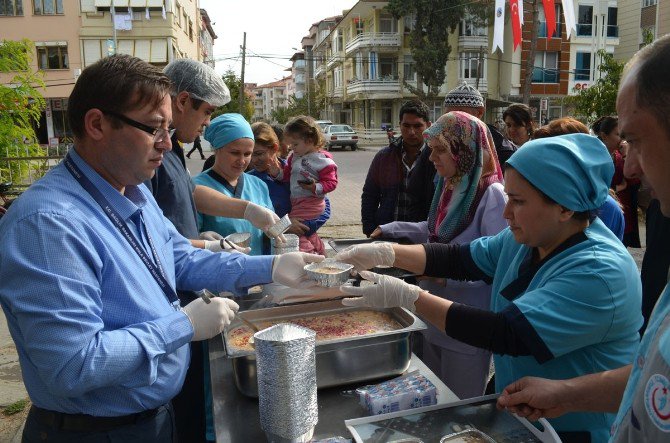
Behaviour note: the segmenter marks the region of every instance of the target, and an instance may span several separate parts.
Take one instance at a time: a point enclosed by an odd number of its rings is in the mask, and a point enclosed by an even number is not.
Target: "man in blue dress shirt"
[[[189,342],[213,338],[229,323],[239,307],[231,300],[216,297],[208,303],[199,298],[182,307],[174,290],[238,290],[272,281],[295,287],[310,286],[302,268],[307,263],[323,259],[298,252],[275,257],[217,253],[193,247],[164,216],[143,182],[151,178],[171,145],[168,129],[171,121],[170,80],[158,69],[134,57],[113,55],[83,70],[69,99],[68,119],[75,136],[75,147],[62,162],[21,196],[0,222],[0,301],[19,355],[24,381],[32,402],[22,441],[81,442],[115,441],[152,442],[175,441],[174,420],[169,400],[180,390],[189,361]]]

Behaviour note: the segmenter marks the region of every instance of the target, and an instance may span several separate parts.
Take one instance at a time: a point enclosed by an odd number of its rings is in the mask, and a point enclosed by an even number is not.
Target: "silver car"
[[[326,148],[327,150],[335,146],[345,147],[349,146],[352,151],[357,150],[358,135],[350,126],[341,124],[333,124],[328,126],[324,129],[324,133],[326,141]]]

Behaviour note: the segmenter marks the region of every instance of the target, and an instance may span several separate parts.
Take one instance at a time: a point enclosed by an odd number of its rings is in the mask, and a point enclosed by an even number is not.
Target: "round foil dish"
[[[327,260],[319,263],[311,263],[305,266],[304,268],[309,278],[318,282],[319,286],[326,287],[333,287],[343,285],[350,277],[350,272],[354,267],[350,264]]]
[[[284,233],[291,225],[291,221],[288,214],[286,214],[277,222],[271,226],[267,229],[267,233],[270,237],[274,238]]]
[[[247,232],[240,233],[233,233],[225,237],[225,239],[234,244],[241,247],[249,247],[251,240],[251,234]]]

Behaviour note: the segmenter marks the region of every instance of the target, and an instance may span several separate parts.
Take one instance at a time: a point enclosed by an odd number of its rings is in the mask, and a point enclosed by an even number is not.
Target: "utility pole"
[[[241,46],[242,54],[241,80],[240,86],[239,97],[239,110],[240,114],[243,114],[244,100],[245,91],[244,90],[245,66],[246,44],[246,32],[243,32],[243,45]]]
[[[482,77],[483,73],[483,67],[484,59],[483,61],[484,53],[484,47],[480,45],[479,55],[478,66],[476,82],[476,89],[479,90],[480,78]]]
[[[111,0],[111,14],[113,33],[114,54],[115,56],[117,53],[117,35],[115,17],[115,11],[114,0]]]

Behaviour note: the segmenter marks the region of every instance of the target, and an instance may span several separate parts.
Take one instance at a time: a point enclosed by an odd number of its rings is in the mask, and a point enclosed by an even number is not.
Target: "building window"
[[[356,17],[352,20],[354,20],[355,28],[356,35],[362,34],[364,30],[364,21],[360,17]]]
[[[381,122],[382,126],[393,126],[393,101],[383,100],[380,105],[381,117]]]
[[[22,0],[0,0],[0,16],[23,16],[23,11]]]
[[[69,69],[69,64],[68,55],[66,46],[37,46],[38,65],[39,69],[43,70],[58,69]]]
[[[380,16],[379,31],[383,33],[398,33],[397,26],[397,21],[392,15],[388,14],[381,14]]]
[[[617,23],[618,19],[618,7],[608,7],[607,28],[607,37],[614,38],[618,38],[618,27]]]
[[[655,5],[657,4],[657,0],[642,0],[642,7],[646,7]]]
[[[189,20],[188,23],[188,34],[191,41],[193,41],[193,24],[191,20]]]
[[[395,58],[385,57],[379,57],[380,75],[381,80],[398,80],[397,69],[397,61]]]
[[[591,64],[591,52],[576,52],[576,61],[575,74],[574,76],[575,80],[583,81],[587,81],[591,80],[590,76]]]
[[[462,52],[460,56],[460,78],[465,79],[471,79],[482,78],[484,77],[483,72],[480,75],[480,56],[479,52]]]
[[[459,36],[487,36],[487,30],[486,25],[480,26],[472,19],[462,20],[459,24]]]
[[[416,74],[415,63],[412,56],[404,56],[404,60],[403,79],[406,81],[416,81]]]
[[[63,14],[63,5],[62,0],[34,0],[33,3],[34,8],[33,9],[35,15],[46,15]]]
[[[415,27],[416,15],[417,14],[413,13],[403,17],[404,33],[405,34],[409,34],[413,31]]]
[[[593,6],[579,5],[578,9],[577,26],[577,36],[593,36]]]
[[[558,58],[558,52],[545,52],[541,51],[536,53],[532,79],[532,82],[537,83],[559,83]]]
[[[539,8],[539,24],[538,37],[543,38],[547,38],[547,26],[545,13],[544,8]],[[561,5],[555,5],[555,11],[556,25],[554,33],[550,38],[561,38],[561,31],[562,21],[561,23],[562,12]]]

